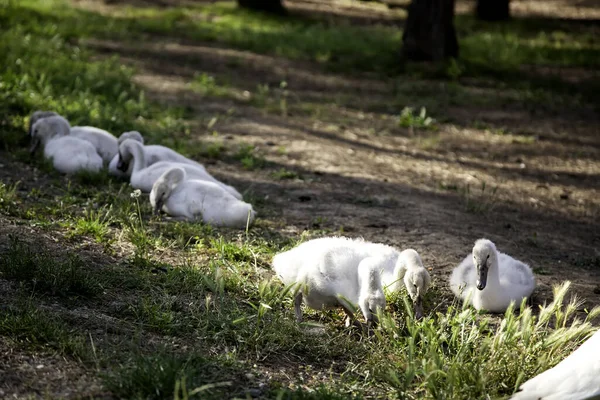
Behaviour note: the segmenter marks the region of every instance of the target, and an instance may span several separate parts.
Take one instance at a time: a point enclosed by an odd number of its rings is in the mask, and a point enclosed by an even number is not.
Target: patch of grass
[[[111,214],[111,208],[94,211],[93,209],[86,211],[84,216],[77,218],[73,224],[73,228],[70,234],[71,236],[80,235],[88,235],[93,237],[98,243],[107,242],[109,230],[109,225],[113,222],[113,218]]]
[[[135,303],[129,305],[127,314],[131,316],[136,323],[142,323],[145,330],[170,335],[182,329],[184,320],[178,316],[178,305],[174,296],[161,295],[159,291],[154,291],[141,298],[137,299]]]
[[[0,335],[7,336],[12,340],[39,348],[50,348],[56,350],[59,354],[86,360],[91,359],[91,351],[83,335],[74,331],[56,314],[47,310],[43,310],[35,306],[29,298],[18,302],[7,311],[0,314]]]
[[[111,179],[107,169],[104,169],[99,172],[83,171],[78,171],[74,176],[75,181],[82,185],[102,186],[108,183]]]
[[[533,272],[537,275],[552,275],[551,271],[548,270],[542,267],[535,267],[537,268],[533,268]]]
[[[239,160],[244,168],[248,170],[260,169],[264,168],[266,164],[266,160],[262,155],[258,154],[257,149],[251,145],[245,144],[240,147],[234,157]]]
[[[149,399],[180,398],[194,398],[219,399],[224,398],[223,388],[234,386],[242,386],[244,382],[243,375],[239,374],[235,366],[232,362],[208,359],[195,354],[185,356],[176,354],[165,349],[157,351],[151,355],[139,355],[121,366],[111,373],[104,376],[104,383],[109,390],[119,398],[142,399]],[[226,380],[222,378],[235,376],[237,381]]]
[[[217,83],[215,77],[206,73],[197,73],[195,75],[191,85],[192,85],[192,89],[206,96],[217,96],[221,97],[226,96],[230,93],[226,85],[220,84]]]
[[[484,181],[478,190],[472,190],[470,185],[468,184],[459,191],[464,199],[466,211],[474,213],[484,213],[490,211],[495,206],[497,199],[495,196],[497,191],[497,187],[492,187],[490,190]]]
[[[212,226],[208,224],[204,224],[200,222],[171,222],[159,225],[159,232],[163,237],[174,240],[181,249],[185,249],[203,247],[214,234],[214,230]]]
[[[83,262],[75,256],[68,256],[65,261],[59,261],[47,250],[38,248],[34,251],[30,246],[22,242],[16,236],[10,236],[10,246],[0,260],[0,274],[5,279],[20,281],[29,284],[34,291],[60,296],[78,295],[83,296],[93,296],[101,291],[101,286],[96,278],[84,270]]]
[[[279,180],[288,180],[301,179],[301,177],[297,172],[285,169],[286,168],[280,168],[279,170],[272,173],[271,176],[276,179]]]
[[[427,117],[426,107],[422,107],[417,115],[412,107],[405,107],[401,112],[398,121],[399,126],[407,128],[428,129],[435,129],[435,120],[428,116]]]
[[[18,212],[19,209],[17,192],[18,182],[12,185],[8,185],[0,181],[0,209],[7,214],[12,215]]]
[[[600,307],[590,311],[584,322],[573,317],[580,304],[576,299],[563,306],[563,301],[570,286],[569,282],[554,288],[554,300],[550,305],[542,307],[538,315],[534,316],[531,309],[522,304],[520,313],[516,314],[513,307],[509,307],[499,324],[489,317],[480,318],[471,307],[456,308],[451,307],[446,314],[438,313],[418,323],[409,317],[399,326],[387,316],[383,323],[383,330],[376,333],[379,338],[376,345],[380,355],[393,354],[398,358],[373,367],[380,373],[388,376],[389,383],[394,387],[398,396],[417,395],[422,398],[479,398],[487,396],[494,398],[509,395],[525,380],[562,360],[583,339],[590,335],[594,329],[589,322],[600,314]]]
[[[13,149],[22,145],[29,114],[36,109],[53,110],[67,117],[72,125],[93,125],[116,133],[134,129],[141,131],[148,137],[184,136],[185,125],[172,123],[183,115],[180,109],[159,106],[148,103],[143,92],[131,81],[133,71],[114,58],[97,61],[90,60],[90,53],[82,47],[71,44],[70,39],[85,36],[85,31],[115,26],[98,16],[73,9],[65,1],[27,1],[23,2],[3,1],[0,7],[0,21],[4,28],[0,34],[0,63],[5,66],[0,74],[1,83],[0,90],[0,113],[11,116],[3,128],[3,142],[6,149]]]
[[[225,151],[225,147],[223,143],[219,142],[212,142],[205,145],[200,152],[200,155],[212,159],[218,159],[222,156]]]

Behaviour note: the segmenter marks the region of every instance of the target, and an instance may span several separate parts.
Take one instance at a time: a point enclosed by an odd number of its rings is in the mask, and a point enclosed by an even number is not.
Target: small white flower
[[[139,189],[137,189],[133,191],[130,195],[131,198],[137,198],[141,196],[141,190]]]

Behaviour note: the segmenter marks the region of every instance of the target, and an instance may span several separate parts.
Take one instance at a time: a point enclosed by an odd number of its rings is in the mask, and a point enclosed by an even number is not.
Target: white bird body
[[[308,241],[292,249],[274,256],[273,267],[285,285],[299,284],[301,289],[300,296],[296,298],[296,319],[301,320],[300,304],[303,296],[307,305],[316,310],[342,306],[350,318],[351,312],[342,299],[359,306],[365,318],[369,322],[375,309],[385,308],[385,297],[383,293],[383,286],[386,282],[381,275],[385,275],[388,283],[397,279],[400,252],[387,245],[368,242],[361,239],[352,239],[341,237],[328,237]],[[404,272],[400,278],[404,278]]]
[[[234,188],[219,181],[207,172],[204,166],[188,159],[186,163],[167,161],[157,161],[148,166],[147,155],[145,151],[146,146],[136,140],[130,139],[126,139],[120,144],[118,156],[122,162],[130,164],[133,158],[133,167],[131,168],[130,181],[131,186],[146,192],[150,192],[154,184],[158,179],[164,173],[169,169],[176,167],[183,168],[186,173],[186,178],[212,182],[220,186],[235,197],[237,199],[242,199],[242,195]]]
[[[453,271],[450,280],[450,287],[456,296],[465,300],[469,299],[474,308],[478,310],[484,310],[494,313],[500,313],[505,312],[511,302],[515,302],[517,307],[523,299],[529,297],[535,288],[535,278],[531,269],[528,265],[505,254],[497,251],[495,245],[487,239],[480,239],[475,244],[472,254],[468,255]],[[482,266],[481,273],[479,273],[478,263]],[[485,287],[477,289],[481,283]]]
[[[598,331],[565,359],[554,367],[534,377],[520,386],[520,391],[514,394],[510,399],[517,400],[582,400],[600,397],[600,329]]]
[[[111,161],[118,152],[119,147],[117,138],[105,130],[90,126],[73,126],[70,131],[70,136],[72,136],[87,141],[93,145],[97,152],[105,163],[110,163]]]
[[[89,142],[70,136],[69,133],[70,127],[67,120],[60,116],[52,116],[39,119],[32,127],[32,137],[33,143],[32,150],[33,152],[40,142],[44,147],[44,157],[51,160],[55,169],[62,173],[69,174],[73,174],[82,170],[94,172],[98,172],[102,167],[102,160],[96,152],[96,150]]]
[[[188,220],[201,220],[212,225],[239,228],[244,228],[253,222],[256,214],[251,205],[239,200],[232,195],[219,185],[212,182],[191,179],[187,179],[185,170],[181,166],[185,163],[176,168],[171,168],[161,175],[154,185],[150,194],[150,202],[155,211],[162,210],[172,216]]]

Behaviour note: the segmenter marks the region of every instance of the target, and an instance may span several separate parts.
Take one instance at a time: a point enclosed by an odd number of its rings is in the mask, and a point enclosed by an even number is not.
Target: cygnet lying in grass
[[[174,217],[186,220],[201,220],[212,225],[236,228],[244,228],[254,222],[255,212],[251,205],[237,199],[219,185],[212,182],[190,179],[186,179],[186,173],[184,169],[175,167],[168,170],[155,182],[150,193],[150,202],[156,213],[161,210]]]
[[[44,157],[52,160],[54,168],[60,172],[67,174],[73,174],[80,171],[85,171],[98,172],[102,167],[102,160],[94,148],[89,142],[73,137],[69,135],[70,129],[68,121],[60,116],[53,116],[40,119],[32,126],[32,145],[29,151],[33,154],[41,143],[44,148]]]
[[[89,126],[74,126],[70,128],[70,135],[77,138],[90,142],[96,150],[105,163],[109,163],[118,151],[118,146],[117,139],[110,133],[102,129]],[[57,113],[52,111],[35,111],[30,117],[29,136],[32,136],[32,128],[35,123],[36,122],[44,118],[55,116],[61,116]]]
[[[32,134],[32,128],[35,123],[36,122],[41,119],[44,118],[52,116],[56,116],[60,115],[55,112],[51,111],[45,111],[40,110],[33,112],[29,120],[29,122],[28,137],[31,138]]]
[[[194,165],[200,168],[204,168],[201,164],[184,156],[169,148],[161,145],[143,145],[144,157],[144,162],[146,167],[161,161],[167,161]],[[133,163],[131,159],[127,160],[117,154],[111,161],[109,165],[109,173],[114,176],[129,177],[133,169]],[[122,133],[118,140],[120,146],[125,140],[130,139],[144,144],[144,137],[137,131],[131,131]],[[241,194],[239,198],[241,199]]]
[[[242,198],[241,194],[232,187],[219,181],[209,174],[201,164],[182,163],[166,161],[160,161],[146,167],[146,156],[143,144],[135,140],[129,139],[125,139],[119,148],[119,157],[118,168],[125,171],[125,167],[121,164],[133,162],[133,167],[131,171],[130,182],[131,186],[146,192],[150,192],[154,183],[167,170],[176,167],[184,168],[188,179],[194,179],[212,182],[220,186],[238,199]]]

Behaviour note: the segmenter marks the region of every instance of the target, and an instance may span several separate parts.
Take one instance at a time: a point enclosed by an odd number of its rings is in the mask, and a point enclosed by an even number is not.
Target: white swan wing
[[[450,280],[450,287],[454,294],[459,297],[464,297],[467,292],[466,288],[474,286],[477,280],[477,276],[471,253],[463,259],[463,260],[453,271]]]
[[[546,400],[581,400],[600,396],[600,329],[575,351],[554,367],[540,374],[521,385],[520,390],[510,399],[517,400],[541,399]]]
[[[96,152],[95,148],[89,142],[79,139],[67,136],[63,136],[52,140],[45,146],[44,151],[45,158],[52,158],[54,167],[60,172],[68,174],[76,173],[77,171],[84,170],[96,172],[102,168],[102,160]]]
[[[503,253],[499,253],[498,262],[501,270],[500,279],[503,284],[509,286],[514,286],[516,285],[522,288],[534,290],[535,284],[535,278],[531,269],[528,265]]]

